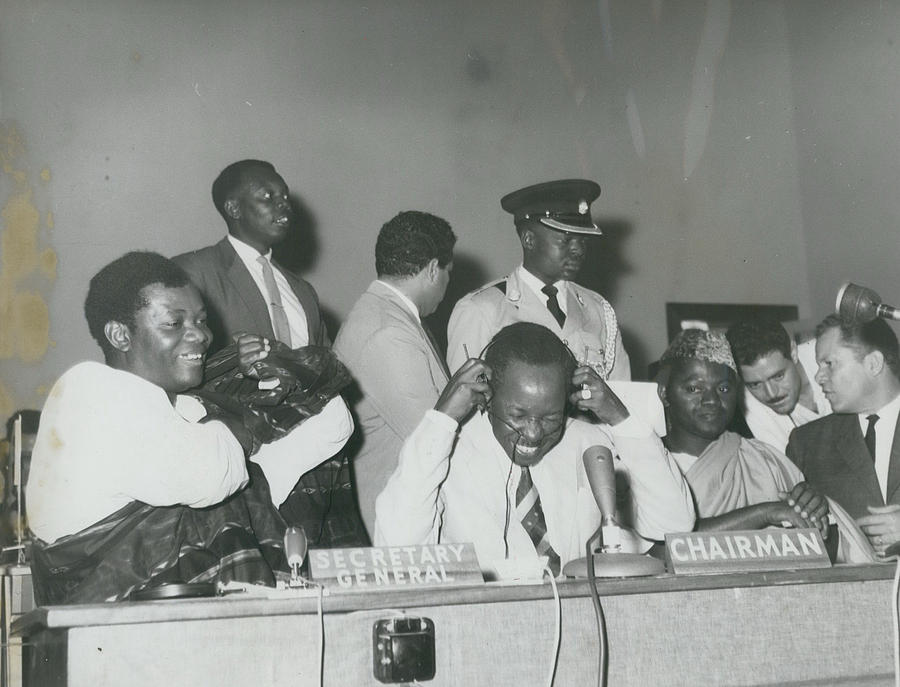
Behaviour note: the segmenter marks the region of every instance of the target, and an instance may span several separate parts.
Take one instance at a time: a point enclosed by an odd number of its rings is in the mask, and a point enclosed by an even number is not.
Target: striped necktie
[[[552,547],[548,538],[545,519],[538,492],[534,484],[528,467],[523,467],[516,494],[516,514],[532,541],[539,556],[547,556],[549,566],[555,577],[559,575],[561,566],[559,556]]]
[[[290,329],[286,313],[282,303],[281,297],[271,265],[266,257],[261,255],[257,259],[262,268],[263,276],[267,292],[267,299],[271,312],[273,329],[276,340],[292,348]]]

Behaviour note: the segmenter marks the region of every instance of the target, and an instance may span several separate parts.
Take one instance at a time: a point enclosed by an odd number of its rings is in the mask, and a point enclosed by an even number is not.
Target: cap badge
[[[578,212],[583,215],[588,212],[589,206],[586,200],[580,200],[578,207]]]

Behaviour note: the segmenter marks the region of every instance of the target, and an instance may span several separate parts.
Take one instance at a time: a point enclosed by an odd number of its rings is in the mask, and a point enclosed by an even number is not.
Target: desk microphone
[[[871,321],[877,318],[900,320],[900,309],[887,305],[882,304],[882,299],[876,292],[868,288],[848,282],[840,287],[836,300],[836,312],[845,320],[863,323]]]
[[[601,552],[612,552],[621,550],[621,529],[616,519],[616,490],[614,461],[612,453],[606,446],[590,446],[583,454],[582,459],[590,487],[601,514]]]
[[[291,569],[291,575],[290,586],[305,586],[305,581],[300,574],[300,569],[306,556],[308,547],[308,541],[305,532],[302,527],[287,527],[284,536],[284,548],[287,561]]]
[[[616,488],[614,459],[610,448],[597,445],[585,450],[582,457],[587,478],[601,515],[601,525],[586,542],[586,558],[570,561],[563,569],[564,574],[571,577],[628,577],[660,574],[664,572],[664,566],[661,561],[642,554],[622,553],[622,529],[616,518]]]

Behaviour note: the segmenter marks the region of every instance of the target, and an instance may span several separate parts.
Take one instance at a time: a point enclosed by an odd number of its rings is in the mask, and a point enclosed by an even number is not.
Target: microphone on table
[[[882,303],[881,297],[871,289],[854,284],[846,281],[839,289],[836,300],[836,311],[845,320],[854,321],[863,323],[871,321],[877,318],[900,320],[900,309]]]
[[[292,587],[303,587],[308,586],[308,582],[300,575],[300,569],[306,557],[308,546],[308,541],[304,530],[300,527],[292,527],[287,528],[284,535],[284,549],[288,564],[291,569],[291,578],[289,584]]]
[[[571,577],[628,577],[661,574],[665,571],[662,561],[645,555],[621,552],[624,533],[616,518],[616,490],[614,458],[609,448],[600,445],[590,447],[584,451],[582,458],[590,487],[601,514],[601,525],[586,542],[586,558],[570,561],[563,569],[564,574]]]

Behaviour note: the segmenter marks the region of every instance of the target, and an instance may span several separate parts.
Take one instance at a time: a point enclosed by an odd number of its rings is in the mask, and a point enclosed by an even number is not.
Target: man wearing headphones
[[[614,456],[617,475],[627,481],[630,490],[620,493],[618,522],[633,529],[641,536],[642,550],[671,531],[691,531],[695,521],[690,492],[677,466],[667,455],[660,440],[650,427],[631,415],[592,367],[578,364],[561,340],[546,327],[521,321],[503,328],[492,340],[482,360],[472,359],[464,363],[401,449],[398,466],[376,501],[375,545],[396,545],[473,542],[484,574],[494,577],[503,559],[519,559],[526,562],[545,555],[555,576],[568,561],[583,556],[585,542],[600,524],[601,516],[588,484],[582,457],[589,448],[606,447]],[[567,404],[596,417],[596,423],[570,417]]]

